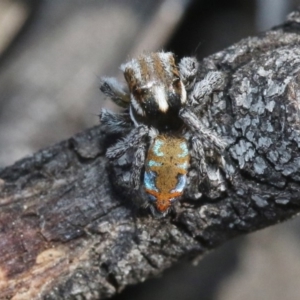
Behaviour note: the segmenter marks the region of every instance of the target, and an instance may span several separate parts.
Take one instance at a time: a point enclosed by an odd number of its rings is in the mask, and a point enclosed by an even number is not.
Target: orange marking
[[[152,56],[154,67],[154,71],[155,69],[157,80],[160,82],[164,82],[162,83],[166,84],[166,71],[163,66],[162,62],[158,54],[159,53],[152,53],[151,58]]]
[[[183,194],[182,192],[166,193],[162,193],[151,190],[146,189],[146,192],[156,197],[156,199],[157,199],[155,203],[157,210],[161,212],[166,212],[164,211],[168,210],[171,205],[172,204],[170,200],[178,197],[182,195]]]
[[[181,196],[184,192],[176,192],[172,193],[171,191],[175,189],[178,183],[178,175],[186,176],[187,170],[180,167],[180,165],[189,164],[190,156],[189,154],[183,157],[181,156],[182,152],[181,143],[188,143],[184,138],[171,136],[159,135],[154,140],[148,151],[145,167],[145,172],[149,172],[152,171],[156,173],[155,186],[158,191],[146,189],[145,190],[148,194],[152,195],[157,199],[155,205],[158,211],[163,212],[167,211],[172,204],[170,200]],[[164,154],[161,156],[157,156],[155,152],[155,141],[160,141],[162,142],[158,152]],[[156,166],[149,166],[149,161],[155,161],[161,165]]]
[[[137,85],[137,82],[134,71],[130,68],[126,68],[124,72],[124,76],[126,81],[127,81],[131,94],[136,87]]]

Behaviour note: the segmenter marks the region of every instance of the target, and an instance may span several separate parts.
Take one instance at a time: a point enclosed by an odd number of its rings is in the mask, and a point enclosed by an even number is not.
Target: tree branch
[[[149,213],[141,211],[137,212],[129,202],[124,200],[121,193],[116,193],[110,183],[106,169],[105,151],[107,143],[105,131],[99,126],[90,129],[56,145],[43,150],[0,171],[0,299],[102,299],[113,295],[128,285],[137,283],[157,274],[184,257],[202,255],[233,237],[275,224],[300,212],[300,130],[299,126],[300,72],[300,12],[293,12],[285,24],[259,36],[245,39],[230,47],[203,60],[199,74],[200,79],[211,69],[217,68],[227,74],[228,83],[224,91],[214,95],[209,113],[213,114],[216,131],[227,138],[230,143],[227,153],[232,173],[227,179],[225,192],[216,199],[206,197],[196,201],[185,199],[180,203],[181,208],[177,213],[158,220],[153,218]]]

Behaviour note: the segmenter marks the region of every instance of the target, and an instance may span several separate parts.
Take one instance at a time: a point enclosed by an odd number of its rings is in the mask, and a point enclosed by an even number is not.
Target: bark
[[[224,91],[214,95],[208,111],[215,121],[215,130],[229,141],[230,145],[227,150],[229,175],[225,182],[226,190],[216,197],[203,197],[198,200],[182,199],[178,212],[161,219],[155,219],[145,210],[138,210],[116,190],[108,177],[105,155],[106,146],[113,141],[108,139],[101,125],[90,129],[56,145],[43,150],[0,171],[0,299],[104,299],[122,290],[125,286],[143,281],[152,276],[161,274],[163,270],[185,257],[192,257],[203,255],[233,237],[257,230],[290,218],[300,212],[300,128],[299,124],[300,74],[300,12],[294,12],[283,25],[259,36],[245,39],[230,47],[203,60],[199,74],[200,79],[211,69],[216,67],[226,73],[228,81]]]

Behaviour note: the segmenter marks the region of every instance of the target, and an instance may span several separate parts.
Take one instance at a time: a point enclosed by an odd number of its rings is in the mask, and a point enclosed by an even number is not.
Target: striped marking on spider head
[[[131,96],[131,106],[135,113],[140,116],[153,116],[159,112],[165,114],[170,110],[178,109],[187,102],[187,97],[184,85],[181,81],[178,66],[176,65],[173,53],[169,52],[157,52],[153,53],[144,54],[122,65],[121,69],[123,72],[129,88]]]

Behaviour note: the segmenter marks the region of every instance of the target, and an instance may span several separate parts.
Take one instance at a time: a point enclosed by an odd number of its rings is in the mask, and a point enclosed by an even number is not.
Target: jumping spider
[[[185,176],[190,165],[204,178],[207,171],[208,161],[215,157],[215,161],[219,161],[225,147],[224,141],[213,131],[205,126],[196,114],[203,108],[209,95],[216,91],[221,90],[224,84],[224,77],[223,73],[216,71],[209,72],[202,81],[195,83],[198,66],[196,58],[185,57],[176,65],[173,53],[167,52],[159,52],[155,53],[144,54],[122,65],[121,69],[124,73],[127,87],[123,87],[113,78],[103,78],[100,87],[102,92],[125,110],[123,114],[116,114],[103,109],[100,114],[101,121],[109,133],[120,133],[126,136],[108,149],[106,155],[111,162],[118,159],[128,151],[134,149],[130,180],[130,189],[144,199],[147,207],[149,205],[154,216],[160,217],[166,215],[172,206],[173,202],[182,196],[187,181]]]

